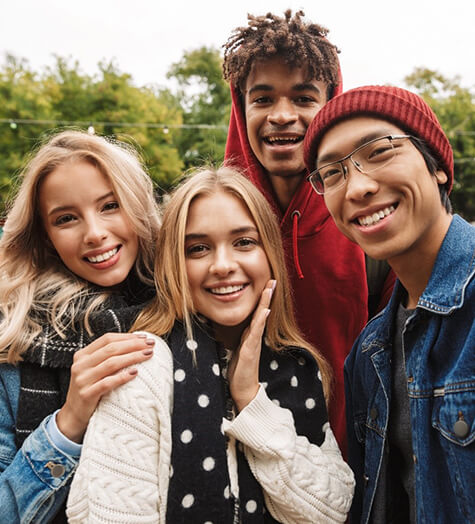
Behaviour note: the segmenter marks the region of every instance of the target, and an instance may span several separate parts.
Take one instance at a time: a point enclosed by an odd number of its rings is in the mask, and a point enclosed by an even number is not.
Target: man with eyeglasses
[[[450,523],[473,522],[475,509],[475,228],[457,215],[452,215],[448,196],[453,184],[453,154],[449,142],[432,110],[419,96],[397,87],[369,86],[351,90],[330,101],[319,113],[310,125],[305,142],[305,160],[310,172],[309,179],[316,192],[321,194],[338,228],[373,258],[388,260],[398,279],[390,301],[385,310],[370,321],[357,340],[345,364],[349,461],[355,473],[357,486],[352,511],[352,522],[387,522]]]
[[[341,234],[332,221],[321,197],[314,193],[305,178],[307,174],[303,156],[303,140],[309,124],[326,102],[340,92],[342,88],[337,48],[327,38],[328,29],[304,19],[304,12],[287,10],[283,17],[268,13],[262,16],[248,15],[248,24],[234,30],[224,47],[224,77],[231,83],[232,107],[225,158],[229,162],[239,167],[267,198],[279,220],[294,304],[299,327],[306,339],[318,349],[331,364],[334,378],[331,397],[328,401],[330,424],[340,445],[344,451],[346,436],[344,404],[343,363],[361,329],[380,303],[387,304],[394,280],[394,275],[387,276],[387,266],[371,271],[369,297],[366,277],[364,252]]]

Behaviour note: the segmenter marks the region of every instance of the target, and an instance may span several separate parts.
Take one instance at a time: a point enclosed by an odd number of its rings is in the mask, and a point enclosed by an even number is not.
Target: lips
[[[85,257],[86,260],[91,263],[100,263],[108,260],[114,256],[115,255],[116,255],[120,248],[120,246],[118,246],[106,252],[105,252],[98,255],[94,256]]]
[[[397,206],[391,205],[381,209],[369,215],[357,217],[357,221],[359,225],[367,227],[372,226],[376,224],[394,212]]]
[[[240,291],[246,287],[245,283],[238,285],[231,285],[213,288],[209,288],[208,291],[213,294],[223,296],[221,295],[226,295],[234,293]]]

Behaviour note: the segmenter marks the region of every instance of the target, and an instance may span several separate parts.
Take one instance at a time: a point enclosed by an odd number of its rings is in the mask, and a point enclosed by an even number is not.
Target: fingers
[[[243,336],[241,346],[236,354],[231,368],[230,387],[232,397],[238,410],[240,411],[251,402],[257,393],[259,388],[259,365],[262,341],[267,319],[270,312],[269,308],[276,283],[276,280],[270,280],[267,284],[263,291],[258,305],[255,311],[250,325],[247,331]]]
[[[76,353],[71,370],[71,377],[66,402],[58,414],[57,421],[60,431],[72,440],[80,442],[90,417],[95,409],[101,397],[115,388],[133,379],[138,370],[134,366],[150,358],[153,354],[154,339],[144,335],[111,333],[104,335]]]
[[[248,330],[243,340],[243,345],[248,343],[252,346],[256,346],[258,343],[259,351],[264,332],[267,318],[270,312],[270,305],[273,293],[276,286],[276,280],[269,280],[261,295],[259,303],[255,311]]]

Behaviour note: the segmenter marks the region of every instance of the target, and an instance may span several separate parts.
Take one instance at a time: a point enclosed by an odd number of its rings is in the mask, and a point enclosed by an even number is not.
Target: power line
[[[68,125],[72,125],[88,127],[93,126],[104,126],[127,127],[158,128],[165,130],[172,129],[219,129],[227,131],[228,127],[227,125],[210,124],[168,124],[160,123],[138,122],[120,122],[98,121],[83,121],[61,120],[23,119],[9,118],[11,119],[0,118],[0,123],[8,124],[14,128],[17,124],[28,125],[51,125],[55,126]]]

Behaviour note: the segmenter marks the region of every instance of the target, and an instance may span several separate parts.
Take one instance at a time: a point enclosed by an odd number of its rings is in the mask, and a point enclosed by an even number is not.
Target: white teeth
[[[369,226],[373,225],[377,223],[382,219],[394,212],[395,208],[396,207],[392,206],[392,205],[376,212],[371,215],[369,215],[362,217],[358,217],[358,221],[360,225],[365,226]]]
[[[91,257],[87,257],[87,260],[92,263],[95,263],[102,262],[109,259],[113,256],[118,252],[118,247],[97,256]]]
[[[301,137],[267,137],[266,140],[272,143],[278,141],[284,141],[295,142],[301,139],[299,138]]]
[[[210,292],[214,294],[221,295],[227,294],[239,291],[244,288],[244,285],[237,285],[233,286],[229,286],[210,289]]]

